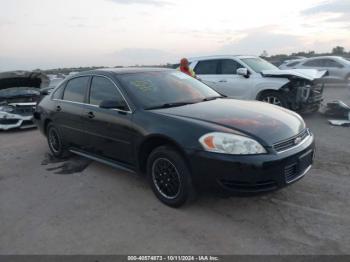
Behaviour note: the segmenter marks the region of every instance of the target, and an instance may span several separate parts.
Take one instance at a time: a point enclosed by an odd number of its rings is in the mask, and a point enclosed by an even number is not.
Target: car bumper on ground
[[[271,153],[264,155],[238,156],[226,155],[201,151],[191,152],[190,163],[194,175],[193,179],[195,184],[200,187],[212,187],[219,188],[228,192],[243,193],[255,193],[271,191],[284,187],[293,183],[304,177],[311,168],[313,162],[315,151],[315,146],[314,137],[310,136],[304,143],[297,147],[282,153]]]
[[[8,113],[4,112],[0,112],[0,130],[7,130],[19,128],[20,129],[32,128],[36,126],[34,125],[33,121],[33,117],[32,115],[28,116],[23,116],[21,115]]]

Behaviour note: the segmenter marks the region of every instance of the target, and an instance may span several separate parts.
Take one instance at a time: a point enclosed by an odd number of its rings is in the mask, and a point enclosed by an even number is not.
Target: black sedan
[[[246,193],[271,191],[288,185],[300,179],[310,170],[314,155],[314,137],[299,115],[286,109],[260,102],[229,99],[219,94],[201,82],[175,70],[143,69],[107,69],[84,72],[67,79],[50,94],[42,99],[38,104],[34,115],[39,129],[47,136],[49,148],[56,157],[62,157],[71,152],[114,166],[147,175],[155,195],[165,204],[175,207],[182,205],[193,196],[195,189],[213,187],[230,192]]]

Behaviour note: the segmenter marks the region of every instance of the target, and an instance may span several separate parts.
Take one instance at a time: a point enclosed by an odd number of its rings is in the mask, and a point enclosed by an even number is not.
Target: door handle
[[[221,80],[218,82],[222,83],[226,83],[228,81],[226,80]]]
[[[88,117],[88,118],[92,119],[96,117],[95,116],[93,112],[89,112],[87,113]]]
[[[60,112],[62,110],[61,106],[57,106],[56,109],[57,112]]]
[[[88,114],[88,118],[92,119],[96,117],[95,116],[93,112],[88,112],[87,116]]]

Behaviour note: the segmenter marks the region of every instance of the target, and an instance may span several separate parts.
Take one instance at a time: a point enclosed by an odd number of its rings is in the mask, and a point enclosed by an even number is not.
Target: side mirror
[[[128,109],[128,108],[124,101],[112,100],[105,100],[100,103],[99,107],[105,109],[118,109],[127,111]]]
[[[237,71],[237,75],[240,75],[246,77],[244,78],[248,78],[250,74],[249,73],[248,69],[246,68],[238,68]]]
[[[45,88],[40,90],[40,95],[42,96],[46,96],[50,94],[52,93],[50,92],[54,89],[52,88]]]

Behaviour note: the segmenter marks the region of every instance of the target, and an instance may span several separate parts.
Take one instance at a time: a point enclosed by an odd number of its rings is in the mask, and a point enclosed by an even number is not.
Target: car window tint
[[[126,104],[126,103],[123,98],[116,86],[108,79],[103,77],[93,77],[91,85],[90,96],[90,104],[99,106],[100,105],[102,101],[117,101]]]
[[[64,88],[64,84],[62,85],[60,85],[55,91],[52,96],[52,99],[62,99]]]
[[[301,62],[298,61],[296,62],[291,62],[287,64],[287,67],[292,67],[297,65]]]
[[[244,66],[243,66],[237,62],[233,60],[229,59],[225,59],[221,60],[221,74],[237,74],[237,69],[242,68],[244,68]]]
[[[334,60],[330,59],[324,59],[324,66],[327,67],[334,67],[338,68],[343,66],[342,65]]]
[[[89,77],[80,77],[70,80],[67,84],[64,93],[63,99],[69,101],[78,102],[83,103],[87,86],[89,81]]]
[[[316,59],[318,60],[312,60],[308,61],[303,64],[304,66],[313,67],[321,67],[322,65],[322,60],[320,59]]]
[[[217,74],[218,64],[219,61],[217,60],[205,60],[207,61],[202,61],[198,62],[198,63],[194,70],[196,73],[196,74],[200,75],[213,74]]]

